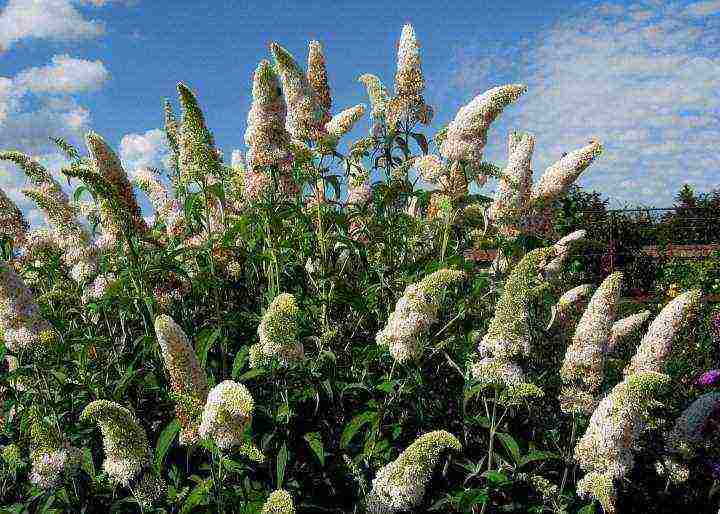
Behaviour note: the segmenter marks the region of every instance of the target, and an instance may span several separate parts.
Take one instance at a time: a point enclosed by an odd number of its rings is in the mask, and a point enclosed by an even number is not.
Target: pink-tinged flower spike
[[[318,103],[324,112],[324,121],[327,122],[330,117],[332,102],[328,80],[325,57],[323,53],[322,46],[319,41],[310,41],[309,46],[307,76],[308,81],[315,94]]]
[[[426,154],[428,155],[423,155],[415,159],[412,166],[417,170],[424,181],[432,183],[436,183],[447,171],[447,170],[440,158],[436,155],[432,154]]]
[[[666,360],[671,352],[675,338],[678,332],[689,323],[699,310],[702,294],[701,290],[697,289],[683,293],[668,303],[653,321],[638,348],[630,363],[626,368],[624,372],[626,376],[642,371],[653,371],[660,372],[664,370]]]
[[[464,276],[463,272],[449,269],[441,269],[429,275],[417,283],[408,286],[398,301],[385,326],[376,336],[376,343],[380,346],[387,347],[395,360],[402,362],[419,357],[423,350],[417,338],[437,320],[437,313],[440,306],[441,294],[450,285],[461,280]]]
[[[480,95],[476,96],[471,102],[460,109],[454,119],[448,126],[440,150],[441,155],[447,159],[464,161],[476,166],[482,164],[482,157],[487,138],[487,131],[490,125],[504,109],[508,105],[519,98],[526,90],[526,86],[519,84],[512,84],[493,88]]]
[[[290,493],[281,489],[279,489],[272,492],[263,506],[260,514],[295,514],[296,511]]]
[[[583,284],[568,291],[562,295],[552,310],[552,318],[548,325],[547,330],[551,328],[556,320],[561,327],[565,327],[572,319],[583,311],[595,289],[595,286],[591,284]]]
[[[350,131],[355,123],[364,115],[366,108],[364,104],[358,104],[356,106],[346,109],[332,117],[332,118],[329,122],[325,124],[325,129],[330,139],[336,143],[339,139]]]
[[[607,348],[608,353],[613,352],[617,345],[633,334],[638,333],[643,324],[648,320],[651,314],[650,310],[647,310],[631,315],[617,321],[613,324]]]
[[[170,237],[181,234],[184,229],[184,216],[182,207],[177,199],[173,198],[163,184],[158,180],[157,176],[148,169],[144,168],[136,172],[134,180],[138,187],[147,194],[152,204],[157,216],[165,222],[167,235]]]
[[[93,132],[89,132],[85,139],[87,148],[91,158],[94,170],[109,183],[113,186],[125,215],[131,219],[136,230],[141,233],[147,232],[148,228],[141,214],[140,208],[134,195],[133,188],[121,163],[119,158],[101,136]]]
[[[8,239],[12,242],[13,247],[18,248],[25,242],[26,236],[29,226],[22,213],[18,207],[10,200],[2,189],[0,189],[0,237],[4,237]]]
[[[37,406],[31,406],[29,414],[31,447],[30,458],[32,462],[32,469],[28,477],[30,482],[42,489],[51,489],[60,485],[66,476],[72,476],[78,472],[82,458],[82,451],[68,444],[51,424],[45,419]]]
[[[581,382],[589,392],[595,392],[601,385],[604,379],[604,370],[607,352],[608,341],[616,315],[622,282],[622,272],[616,272],[607,277],[593,295],[585,311],[578,324],[570,346],[567,351],[560,373],[564,382],[568,383]]]
[[[370,74],[363,74],[357,80],[366,86],[367,94],[371,104],[373,118],[380,120],[385,118],[389,97],[387,89],[376,75]]]
[[[686,458],[691,458],[694,456],[696,447],[702,442],[707,426],[707,424],[712,415],[716,413],[720,410],[720,392],[709,392],[699,397],[683,411],[676,421],[673,428],[667,437],[668,445],[671,451],[682,455]]]
[[[430,432],[421,436],[406,449],[396,460],[389,463],[379,471],[372,483],[372,489],[369,496],[367,510],[369,514],[393,514],[399,511],[413,510],[422,500],[428,483],[442,453],[448,450],[462,451],[462,447],[457,438],[448,432],[442,430]]]
[[[188,445],[195,444],[199,439],[198,429],[200,420],[200,414],[208,394],[208,387],[206,375],[197,360],[195,353],[189,340],[180,326],[170,316],[162,315],[155,319],[155,329],[165,365],[169,375],[173,392],[180,397],[176,401],[176,414],[181,426],[179,441],[181,445]]]
[[[55,335],[49,323],[41,317],[38,306],[31,292],[17,273],[6,262],[0,261],[0,327],[3,333],[3,339],[7,348],[13,352],[28,351],[40,351],[42,347],[50,345],[55,339]]]
[[[653,401],[658,390],[670,382],[670,377],[664,374],[647,371],[630,376],[616,386],[612,390],[600,403],[592,415],[587,430],[575,447],[575,457],[586,475],[578,483],[578,494],[583,497],[590,497],[599,501],[607,514],[615,514],[616,492],[614,482],[627,474],[633,467],[637,441],[643,426],[643,418],[646,413],[648,404]]]
[[[355,175],[350,175],[349,182],[347,205],[363,205],[372,200],[373,195],[373,191],[369,181],[369,175],[366,171]]]
[[[215,386],[208,395],[202,414],[202,421],[199,428],[199,433],[202,438],[212,440],[220,449],[227,450],[234,446],[242,446],[245,428],[251,423],[254,401],[250,393],[245,386],[230,380],[226,380]]]
[[[244,137],[245,142],[248,147],[247,161],[251,168],[274,165],[282,167],[288,165],[292,158],[289,147],[290,141],[290,136],[285,128],[286,114],[286,106],[277,76],[268,60],[261,60],[254,73],[252,93],[253,101],[248,115],[246,131]]]
[[[489,218],[497,223],[504,232],[513,227],[525,209],[530,193],[532,178],[531,161],[535,143],[535,138],[531,134],[515,132],[509,135],[508,142],[508,162],[499,179],[497,189],[494,200],[489,209],[488,214]]]
[[[89,286],[83,291],[82,301],[84,304],[96,300],[101,300],[109,288],[115,283],[117,279],[115,275],[110,273],[106,273],[97,276]]]
[[[397,69],[395,77],[395,91],[396,95],[407,96],[420,95],[424,91],[425,83],[422,72],[419,50],[420,46],[417,40],[414,29],[411,24],[405,24],[403,27],[400,40],[398,47],[397,64]]]
[[[324,112],[318,101],[313,90],[308,81],[306,76],[291,54],[277,43],[274,42],[269,45],[281,79],[283,92],[286,100],[288,112],[287,111],[286,128],[291,136],[302,141],[317,141],[323,133]]]
[[[184,83],[178,83],[177,88],[179,99],[183,112],[178,138],[179,152],[180,180],[186,183],[192,182],[203,183],[213,180],[217,180],[220,174],[221,159],[219,153],[216,149],[213,137],[206,124],[205,117],[193,92]]]
[[[602,152],[602,144],[598,141],[592,140],[590,143],[582,148],[569,153],[563,157],[558,161],[546,169],[539,182],[532,192],[531,200],[534,202],[542,202],[546,204],[564,194],[567,190],[577,179],[580,175]]]
[[[281,364],[285,365],[302,360],[304,352],[302,343],[298,341],[298,319],[300,311],[293,295],[286,293],[281,293],[271,303],[263,316],[258,329],[259,343],[265,356],[278,358]]]

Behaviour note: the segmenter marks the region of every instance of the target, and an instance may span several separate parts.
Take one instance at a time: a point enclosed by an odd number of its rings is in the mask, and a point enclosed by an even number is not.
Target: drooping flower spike
[[[532,202],[541,202],[548,203],[566,192],[569,186],[575,182],[580,175],[602,152],[602,144],[598,141],[592,140],[589,144],[580,149],[570,152],[548,168],[541,177],[537,185],[533,190],[531,197]]]
[[[632,335],[638,332],[639,330],[649,318],[651,313],[648,309],[616,321],[613,324],[607,348],[608,353],[612,353],[617,346]]]
[[[677,419],[672,429],[667,437],[668,446],[671,451],[687,458],[693,457],[697,446],[702,442],[705,429],[708,421],[712,415],[717,414],[720,409],[720,392],[715,391],[703,394],[692,402],[681,414]]]
[[[198,433],[203,438],[212,440],[219,448],[226,450],[243,444],[245,428],[251,423],[254,401],[250,393],[245,386],[230,380],[225,380],[213,388],[208,395],[202,414],[202,418]]]
[[[0,237],[4,237],[10,240],[15,248],[19,248],[25,242],[26,236],[29,226],[22,213],[18,207],[14,204],[2,189],[0,189]]]
[[[367,93],[371,104],[372,112],[372,116],[376,119],[380,120],[385,118],[389,96],[387,89],[376,75],[367,73],[360,76],[357,80],[366,86]]]

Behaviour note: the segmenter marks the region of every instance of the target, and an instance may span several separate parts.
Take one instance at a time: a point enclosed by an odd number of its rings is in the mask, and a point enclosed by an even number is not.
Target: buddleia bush
[[[614,273],[598,284],[584,283],[582,270],[568,269],[574,253],[585,244],[585,231],[553,234],[546,231],[568,188],[602,152],[596,139],[560,158],[534,182],[531,161],[536,138],[522,131],[509,134],[507,163],[490,163],[483,158],[492,122],[523,97],[523,84],[497,85],[471,99],[446,126],[426,136],[435,112],[426,102],[419,41],[411,25],[403,27],[392,89],[369,69],[358,77],[369,105],[335,106],[322,44],[310,41],[307,68],[277,42],[252,75],[244,157],[228,165],[204,118],[202,93],[178,83],[179,114],[171,101],[164,102],[163,121],[170,155],[163,169],[125,170],[114,149],[97,133],[86,134],[86,151],[57,139],[68,164],[50,171],[30,156],[8,149],[0,154],[28,178],[25,194],[46,216],[46,226],[32,229],[6,194],[0,194],[0,323],[3,359],[0,494],[6,512],[357,513],[444,512],[644,512],[650,503],[659,510],[716,508],[717,434],[716,350],[708,343],[702,290],[681,291],[668,303],[646,311],[621,299],[622,273]],[[499,180],[494,198],[480,193],[489,176]],[[494,263],[475,258],[490,247],[499,249]],[[139,197],[146,194],[153,211],[143,218]],[[367,134],[351,142],[346,136],[363,123]],[[58,178],[71,178],[75,188],[69,195]]]

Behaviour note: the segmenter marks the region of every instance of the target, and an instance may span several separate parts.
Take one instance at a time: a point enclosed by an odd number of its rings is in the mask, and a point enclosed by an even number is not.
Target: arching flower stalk
[[[582,148],[569,153],[545,170],[531,196],[531,201],[535,203],[541,202],[547,204],[565,193],[570,185],[574,183],[581,174],[602,152],[602,144],[598,141],[593,140]]]
[[[422,96],[425,86],[425,81],[422,73],[419,49],[420,47],[414,30],[411,24],[406,24],[403,28],[398,46],[397,67],[395,78],[395,95],[389,102],[387,108],[387,125],[392,130],[400,122],[412,124],[417,121],[426,125],[430,123],[434,114],[433,109],[426,104]]]
[[[445,431],[433,431],[421,436],[414,442],[395,460],[388,464],[379,471],[372,483],[372,489],[369,495],[367,510],[368,514],[392,514],[399,511],[411,510],[421,502],[433,471],[437,464],[442,453],[447,450],[462,451],[462,446],[455,436]]]
[[[564,293],[560,298],[552,310],[552,316],[547,328],[549,330],[556,320],[561,328],[565,329],[585,308],[590,297],[595,290],[595,286],[591,284],[582,284]]]
[[[197,443],[199,436],[198,431],[202,409],[208,394],[208,387],[206,375],[198,362],[194,351],[189,340],[180,326],[168,316],[162,314],[155,319],[155,329],[165,365],[169,375],[172,389],[177,395],[183,395],[184,401],[178,401],[175,408],[177,417],[181,426],[179,441],[181,445],[189,445]]]
[[[604,377],[604,372],[608,343],[614,321],[617,313],[617,309],[623,277],[621,272],[615,272],[606,278],[595,292],[592,297],[576,328],[571,344],[567,350],[560,373],[564,382],[570,384],[580,383],[590,393],[596,392],[602,384]]]
[[[31,448],[30,457],[32,464],[32,469],[29,476],[30,481],[42,489],[51,489],[60,485],[64,478],[76,474],[79,468],[82,458],[82,451],[66,442],[51,424],[45,420],[37,406],[32,406],[29,415]]]
[[[184,230],[185,223],[182,208],[179,201],[171,196],[165,187],[149,169],[144,168],[137,171],[135,175],[134,180],[138,187],[148,195],[157,216],[161,218],[165,223],[167,235],[170,237],[180,235]]]
[[[246,131],[244,137],[245,143],[248,147],[247,160],[249,167],[254,168],[273,165],[280,167],[287,167],[292,158],[289,148],[290,136],[285,128],[286,114],[286,105],[277,75],[268,60],[261,60],[254,73],[252,93],[253,101],[248,115]],[[248,195],[247,173],[251,172],[250,168],[246,173],[246,198]],[[258,188],[249,188],[254,190]]]
[[[707,424],[712,416],[720,413],[720,392],[714,391],[702,395],[693,401],[681,414],[677,419],[672,429],[666,438],[668,449],[673,453],[688,459],[693,457],[698,447],[706,434]]]
[[[448,126],[440,148],[441,155],[447,159],[463,161],[477,167],[481,166],[483,153],[487,138],[487,132],[489,125],[493,122],[506,106],[519,98],[526,90],[526,86],[519,84],[513,84],[493,88],[480,95],[476,96],[471,102],[460,109],[453,120]]]
[[[200,184],[206,184],[208,180],[217,179],[220,175],[220,158],[215,146],[212,135],[207,127],[203,113],[194,94],[184,83],[178,83],[177,87],[180,103],[183,110],[183,114],[178,136],[179,154],[180,178],[182,183],[196,182]]]
[[[39,308],[31,292],[20,277],[8,263],[0,261],[0,325],[6,347],[12,352],[31,351],[41,351],[55,342],[56,336],[50,325],[40,314]]]
[[[22,213],[18,207],[11,201],[2,189],[0,189],[0,236],[10,240],[14,248],[19,248],[24,244],[29,226]]]
[[[671,353],[674,341],[679,331],[687,325],[699,310],[702,294],[702,290],[692,290],[679,295],[665,306],[651,324],[630,363],[624,371],[626,376],[642,371],[654,371],[659,373],[664,371],[665,362]]]
[[[618,345],[631,336],[638,333],[640,329],[649,318],[651,314],[650,310],[646,310],[626,317],[613,323],[610,336],[608,342],[607,349],[608,353],[612,353]]]
[[[554,245],[557,255],[544,269],[544,274],[548,280],[555,280],[559,275],[567,260],[580,242],[584,240],[587,234],[585,230],[577,230],[563,237]]]
[[[299,309],[293,294],[283,293],[277,296],[268,307],[258,327],[259,342],[262,354],[269,358],[277,358],[282,366],[301,360],[304,356],[304,351],[302,343],[298,341],[298,323]]]
[[[210,392],[202,412],[201,423],[199,427],[199,435],[203,438],[212,440],[221,450],[227,450],[235,446],[242,446],[245,438],[244,434],[246,429],[251,423],[254,401],[250,393],[245,386],[230,380],[226,380],[215,386]]]
[[[461,280],[464,276],[464,272],[447,269],[441,269],[429,275],[417,283],[407,286],[402,296],[398,301],[385,326],[376,336],[376,341],[378,345],[388,348],[393,358],[399,362],[418,358],[422,353],[423,349],[419,343],[419,336],[425,331],[436,321],[442,294],[450,285]]]
[[[332,119],[325,124],[325,130],[327,134],[323,139],[324,145],[329,150],[337,146],[339,139],[349,132],[357,121],[364,115],[366,108],[364,104],[359,104],[355,106],[344,110],[332,117]]]
[[[389,100],[389,95],[387,89],[376,75],[367,73],[359,76],[358,81],[365,85],[367,93],[371,106],[372,117],[373,121],[370,132],[371,136],[379,136],[385,123]],[[373,138],[365,138],[371,142]]]
[[[318,41],[311,41],[308,46],[308,54],[307,77],[309,83],[314,92],[318,103],[324,112],[323,122],[329,121],[331,112],[332,102],[326,66],[326,62],[321,43]]]
[[[295,514],[296,511],[290,493],[283,489],[279,489],[272,492],[262,507],[261,514]]]
[[[282,88],[287,104],[286,128],[293,138],[303,141],[318,141],[325,131],[324,126],[325,112],[308,81],[307,77],[293,57],[286,49],[274,42],[269,45],[282,83]]]
[[[578,494],[584,497],[590,497],[599,501],[607,514],[616,513],[616,492],[614,482],[624,476],[632,469],[637,441],[643,427],[643,418],[650,403],[659,389],[671,381],[667,375],[650,371],[641,371],[627,378],[616,386],[612,390],[600,403],[592,415],[587,430],[575,448],[575,457],[586,474],[577,484]]]

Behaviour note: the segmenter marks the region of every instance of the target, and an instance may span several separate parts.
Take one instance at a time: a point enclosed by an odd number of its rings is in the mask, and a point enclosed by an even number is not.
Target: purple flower
[[[712,386],[717,385],[720,381],[720,369],[713,369],[702,374],[696,381],[696,385],[703,387]]]
[[[716,461],[707,461],[707,464],[709,468],[711,475],[712,473],[713,478],[717,479],[720,478],[720,462]]]

